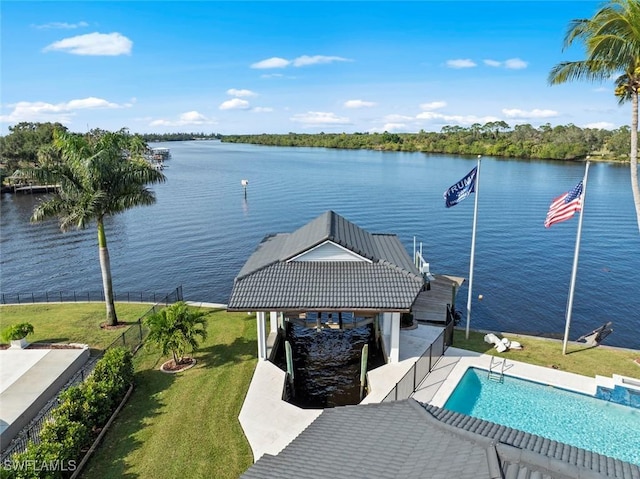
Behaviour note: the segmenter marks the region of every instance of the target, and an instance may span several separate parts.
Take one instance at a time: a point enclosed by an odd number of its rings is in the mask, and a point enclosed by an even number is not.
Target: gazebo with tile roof
[[[376,318],[381,329],[384,347],[389,362],[397,362],[399,357],[400,314],[411,311],[412,305],[425,286],[425,281],[396,234],[371,234],[332,211],[327,211],[292,233],[281,233],[266,236],[246,262],[235,279],[227,310],[232,311],[249,311],[257,313],[258,335],[258,355],[260,359],[268,359],[267,345],[277,334],[278,327],[286,318],[310,312],[323,313],[347,313]],[[266,312],[270,312],[270,334],[266,333]]]

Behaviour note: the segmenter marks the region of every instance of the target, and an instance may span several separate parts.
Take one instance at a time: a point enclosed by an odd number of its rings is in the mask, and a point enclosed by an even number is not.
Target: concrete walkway
[[[301,409],[282,400],[283,390],[286,373],[270,362],[262,360],[258,362],[248,391],[239,416],[240,423],[251,446],[255,462],[264,454],[276,455],[321,414],[322,409]],[[361,403],[379,403],[414,364],[417,359],[442,332],[443,328],[423,325],[419,325],[415,330],[401,330],[400,339],[400,363],[388,364],[375,369],[368,373],[370,392]]]
[[[39,411],[56,392],[82,367],[89,357],[89,349],[16,349],[11,348],[0,351],[1,372],[0,377],[0,441],[3,449],[10,441]]]

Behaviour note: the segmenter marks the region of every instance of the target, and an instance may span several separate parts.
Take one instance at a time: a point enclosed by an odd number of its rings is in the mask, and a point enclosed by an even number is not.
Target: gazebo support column
[[[391,363],[399,363],[399,349],[400,327],[400,313],[395,312],[391,314],[391,344],[390,348],[389,361]]]
[[[274,311],[270,311],[270,333],[277,333],[278,329],[278,312]]]
[[[266,319],[266,312],[257,312],[257,331],[258,353],[258,359],[267,360],[267,342]]]

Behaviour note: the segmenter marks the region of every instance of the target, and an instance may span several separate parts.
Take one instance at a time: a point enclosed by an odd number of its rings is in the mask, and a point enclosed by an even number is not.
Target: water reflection
[[[362,348],[365,344],[369,344],[368,370],[372,370],[384,363],[380,349],[376,343],[373,325],[368,325],[352,329],[344,330],[325,328],[319,330],[289,323],[287,339],[291,342],[295,379],[294,386],[295,396],[289,401],[303,408],[323,408],[360,403],[360,379]]]

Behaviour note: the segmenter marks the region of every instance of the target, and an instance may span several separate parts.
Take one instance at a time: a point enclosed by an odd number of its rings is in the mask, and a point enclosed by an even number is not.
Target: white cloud
[[[269,74],[263,74],[259,76],[262,78],[277,78],[284,77],[284,75],[280,73],[273,73]]]
[[[325,64],[337,62],[344,62],[351,61],[349,59],[337,56],[332,56],[316,55],[312,56],[306,55],[302,55],[292,60],[288,60],[280,57],[274,57],[259,61],[250,65],[251,68],[258,69],[284,68],[289,66],[300,67],[319,64]]]
[[[433,110],[442,108],[448,105],[445,101],[434,101],[432,102],[431,102],[420,104],[420,108],[424,110]]]
[[[361,99],[357,99],[353,100],[349,100],[344,103],[344,107],[347,108],[354,109],[372,107],[376,105],[376,103],[375,102],[360,100]]]
[[[350,124],[349,118],[336,116],[335,113],[329,112],[318,112],[310,111],[303,114],[297,114],[290,118],[293,121],[301,123],[307,126],[339,125],[345,125]]]
[[[500,121],[500,118],[490,116],[478,117],[474,115],[448,115],[430,111],[426,111],[417,115],[415,119],[424,120],[433,120],[439,123],[452,123],[462,125],[470,125],[474,123],[480,123],[482,124],[493,121]]]
[[[71,29],[88,27],[89,25],[87,22],[81,21],[77,23],[57,22],[51,22],[46,24],[36,25],[31,25],[35,28],[40,29]]]
[[[601,93],[602,92],[612,92],[612,90],[611,88],[603,87],[597,87],[592,90],[595,92]]]
[[[49,121],[54,122],[69,123],[76,110],[99,109],[107,109],[124,108],[132,106],[132,103],[119,104],[95,97],[89,97],[82,99],[75,99],[65,102],[55,104],[46,102],[29,102],[25,101],[10,105],[8,105],[14,108],[10,114],[0,116],[0,121],[4,122],[39,121],[45,122]]]
[[[250,105],[248,101],[238,98],[234,98],[223,102],[219,107],[220,110],[245,110],[250,108]]]
[[[273,58],[266,59],[252,64],[250,67],[256,69],[283,68],[287,66],[291,63],[290,61],[279,57],[271,57]]]
[[[614,124],[609,122],[602,121],[598,122],[590,123],[583,125],[583,128],[600,129],[608,130],[612,130],[616,128]]]
[[[255,107],[251,110],[254,112],[259,113],[265,113],[272,112],[273,110],[273,108],[269,107]]]
[[[44,52],[51,51],[63,51],[71,54],[80,55],[107,56],[130,55],[133,43],[131,40],[117,32],[106,34],[95,32],[93,33],[71,37],[52,43],[43,49]]]
[[[258,95],[254,92],[250,90],[246,89],[237,89],[233,88],[228,90],[227,89],[227,94],[237,97],[249,97],[256,96]]]
[[[406,131],[407,125],[403,123],[386,123],[383,127],[383,131],[391,132]]]
[[[485,59],[483,61],[485,65],[493,67],[500,67],[502,64],[502,62],[490,59]]]
[[[554,110],[546,109],[534,109],[529,111],[518,109],[502,109],[502,112],[506,117],[510,118],[527,119],[531,118],[535,119],[544,118],[549,118],[558,116],[558,112]]]
[[[82,99],[72,100],[66,103],[65,107],[71,110],[77,109],[100,108],[119,108],[120,106],[112,102],[109,102],[103,99],[94,97],[87,97],[89,98]]]
[[[160,119],[154,120],[149,123],[150,126],[177,126],[194,125],[215,124],[216,121],[205,116],[197,111],[189,111],[179,115],[178,120],[172,120]]]
[[[454,59],[452,60],[448,60],[446,63],[447,67],[456,69],[469,68],[476,67],[477,65],[475,62],[470,59]]]
[[[316,55],[312,56],[304,55],[294,59],[292,63],[295,67],[305,66],[319,64],[324,64],[336,62],[340,62],[351,61],[348,59],[336,56],[330,56]]]
[[[518,58],[511,58],[513,59],[509,59],[505,60],[504,64],[505,68],[510,69],[523,69],[527,67],[529,63]]]

